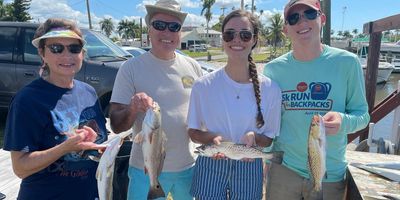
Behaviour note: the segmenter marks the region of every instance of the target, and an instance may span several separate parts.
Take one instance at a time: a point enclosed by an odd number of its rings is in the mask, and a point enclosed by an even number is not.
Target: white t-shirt
[[[272,138],[279,134],[280,127],[281,105],[281,91],[277,84],[261,74],[258,75],[260,84],[261,108],[264,119],[264,124],[259,130],[256,126],[257,106],[252,83],[241,84],[234,81],[228,76],[223,68],[204,76],[194,83],[192,91],[189,108],[188,119],[188,127],[193,129],[204,130],[222,136],[224,140],[228,140],[237,143],[241,143],[240,139],[245,134],[250,131],[265,135]]]
[[[202,75],[200,65],[192,58],[176,53],[176,58],[169,60],[161,60],[154,56],[150,51],[138,57],[129,60],[124,63],[119,70],[116,78],[110,102],[118,103],[128,105],[132,97],[135,93],[144,92],[151,97],[158,103],[161,109],[162,117],[162,128],[167,137],[166,152],[166,157],[164,162],[163,171],[170,172],[175,172],[184,170],[190,167],[194,164],[194,159],[189,149],[190,141],[187,132],[186,118],[188,109],[188,103],[192,85],[195,80]],[[143,158],[141,144],[133,144],[130,160],[130,165],[143,170]],[[144,113],[140,113],[137,117],[132,128],[134,134],[140,132],[142,123],[144,117]]]

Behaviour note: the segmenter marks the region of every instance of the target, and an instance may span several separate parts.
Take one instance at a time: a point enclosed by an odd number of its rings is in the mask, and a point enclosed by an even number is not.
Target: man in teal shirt
[[[283,32],[291,39],[293,51],[281,56],[267,64],[264,69],[264,74],[277,82],[282,90],[282,115],[280,136],[273,143],[274,150],[285,152],[281,166],[273,162],[270,169],[267,192],[267,198],[276,200],[283,199],[343,199],[345,187],[345,174],[347,166],[345,155],[347,140],[347,134],[352,133],[365,127],[369,121],[368,107],[365,96],[365,88],[362,70],[358,58],[353,54],[346,51],[330,47],[321,43],[320,34],[321,27],[325,24],[326,16],[321,12],[319,0],[290,0],[284,8],[285,23]],[[323,181],[322,190],[317,192],[312,190],[307,162],[308,162],[307,143],[311,119],[314,114],[322,115],[327,135],[326,140],[326,175]]]

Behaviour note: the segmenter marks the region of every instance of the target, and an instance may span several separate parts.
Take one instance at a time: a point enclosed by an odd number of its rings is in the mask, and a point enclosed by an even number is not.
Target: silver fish
[[[161,111],[159,106],[155,101],[153,107],[148,109],[142,124],[142,130],[135,137],[133,142],[142,144],[142,148],[144,160],[144,167],[145,173],[149,175],[150,179],[150,188],[148,194],[148,199],[155,199],[161,197],[165,197],[165,194],[158,180],[158,176],[159,176],[162,170],[165,157],[166,153],[165,151],[166,137],[165,133],[161,130]]]
[[[117,134],[110,135],[108,140],[99,145],[104,145],[106,148],[100,158],[98,167],[96,172],[96,176],[98,188],[99,200],[113,200],[113,178],[115,162],[115,159],[119,151],[121,145],[125,137],[131,134],[131,130]]]
[[[322,188],[322,179],[324,178],[326,170],[326,138],[325,131],[322,119],[322,116],[318,115],[314,115],[312,118],[309,131],[308,142],[308,163],[310,178],[313,184],[313,191],[320,191]]]
[[[208,157],[212,157],[217,153],[222,153],[227,157],[231,159],[238,160],[240,160],[244,158],[253,158],[273,159],[274,155],[274,153],[268,152],[269,153],[264,152],[260,149],[255,147],[247,147],[246,145],[242,144],[237,144],[230,142],[221,142],[221,144],[220,145],[210,144],[206,145],[202,145],[196,148],[198,150],[194,152],[200,155]]]

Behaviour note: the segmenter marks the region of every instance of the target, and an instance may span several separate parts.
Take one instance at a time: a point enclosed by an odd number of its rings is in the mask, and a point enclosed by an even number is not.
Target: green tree
[[[222,14],[219,18],[219,22],[212,26],[212,29],[220,32],[222,31],[222,23],[225,16],[223,15]]]
[[[118,25],[117,28],[117,30],[119,34],[122,38],[128,40],[126,39],[135,38],[135,36],[140,36],[140,29],[139,25],[134,22],[136,21],[130,21],[127,19],[125,20],[121,20]]]
[[[27,12],[29,9],[31,0],[14,0],[14,3],[12,3],[13,11],[13,16],[12,14],[13,20],[14,21],[18,21],[23,22],[32,19],[28,12]]]
[[[273,46],[273,53],[272,51],[273,56],[276,56],[276,48],[278,44],[284,41],[285,37],[285,36],[282,31],[283,31],[284,22],[280,13],[276,13],[269,18],[270,26],[266,27],[268,28],[270,32],[267,36],[267,37],[271,42]]]
[[[352,36],[350,32],[351,31],[346,30],[343,32],[343,36],[345,39],[352,38]]]
[[[6,4],[5,5],[4,0],[0,0],[0,21],[13,21],[12,13],[13,9],[11,2],[10,4]]]
[[[213,5],[215,2],[215,0],[202,0],[203,4],[203,7],[201,11],[201,15],[204,15],[206,19],[207,25],[206,32],[207,38],[208,39],[209,26],[209,22],[211,21],[212,15],[211,9]],[[209,41],[207,39],[207,42]]]
[[[338,31],[337,35],[340,37],[343,37],[343,31]]]
[[[358,34],[358,29],[353,29],[352,32],[354,35],[355,38]]]
[[[114,30],[114,25],[111,18],[105,18],[99,22],[101,30],[105,33],[107,37],[110,37],[111,34]]]

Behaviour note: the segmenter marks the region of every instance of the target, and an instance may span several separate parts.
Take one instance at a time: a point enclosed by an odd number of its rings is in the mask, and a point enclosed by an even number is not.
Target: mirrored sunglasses
[[[151,23],[151,24],[155,29],[159,31],[164,31],[167,27],[170,32],[176,32],[180,31],[181,27],[181,24],[177,22],[167,22],[159,20],[156,20]]]
[[[251,31],[247,30],[243,30],[239,31],[228,30],[228,31],[223,32],[222,37],[225,42],[229,42],[233,40],[238,33],[240,37],[240,38],[243,42],[247,42],[251,40],[253,35],[254,35]]]
[[[301,17],[304,17],[309,20],[315,20],[321,13],[319,11],[312,9],[308,9],[303,12],[303,14],[298,13],[294,13],[290,15],[286,18],[286,22],[291,26],[297,24]]]
[[[67,48],[69,52],[73,54],[78,54],[82,52],[83,46],[80,44],[72,44],[64,46],[64,45],[57,43],[53,43],[55,44],[46,45],[47,48],[54,54],[60,54],[65,50],[63,49]]]

